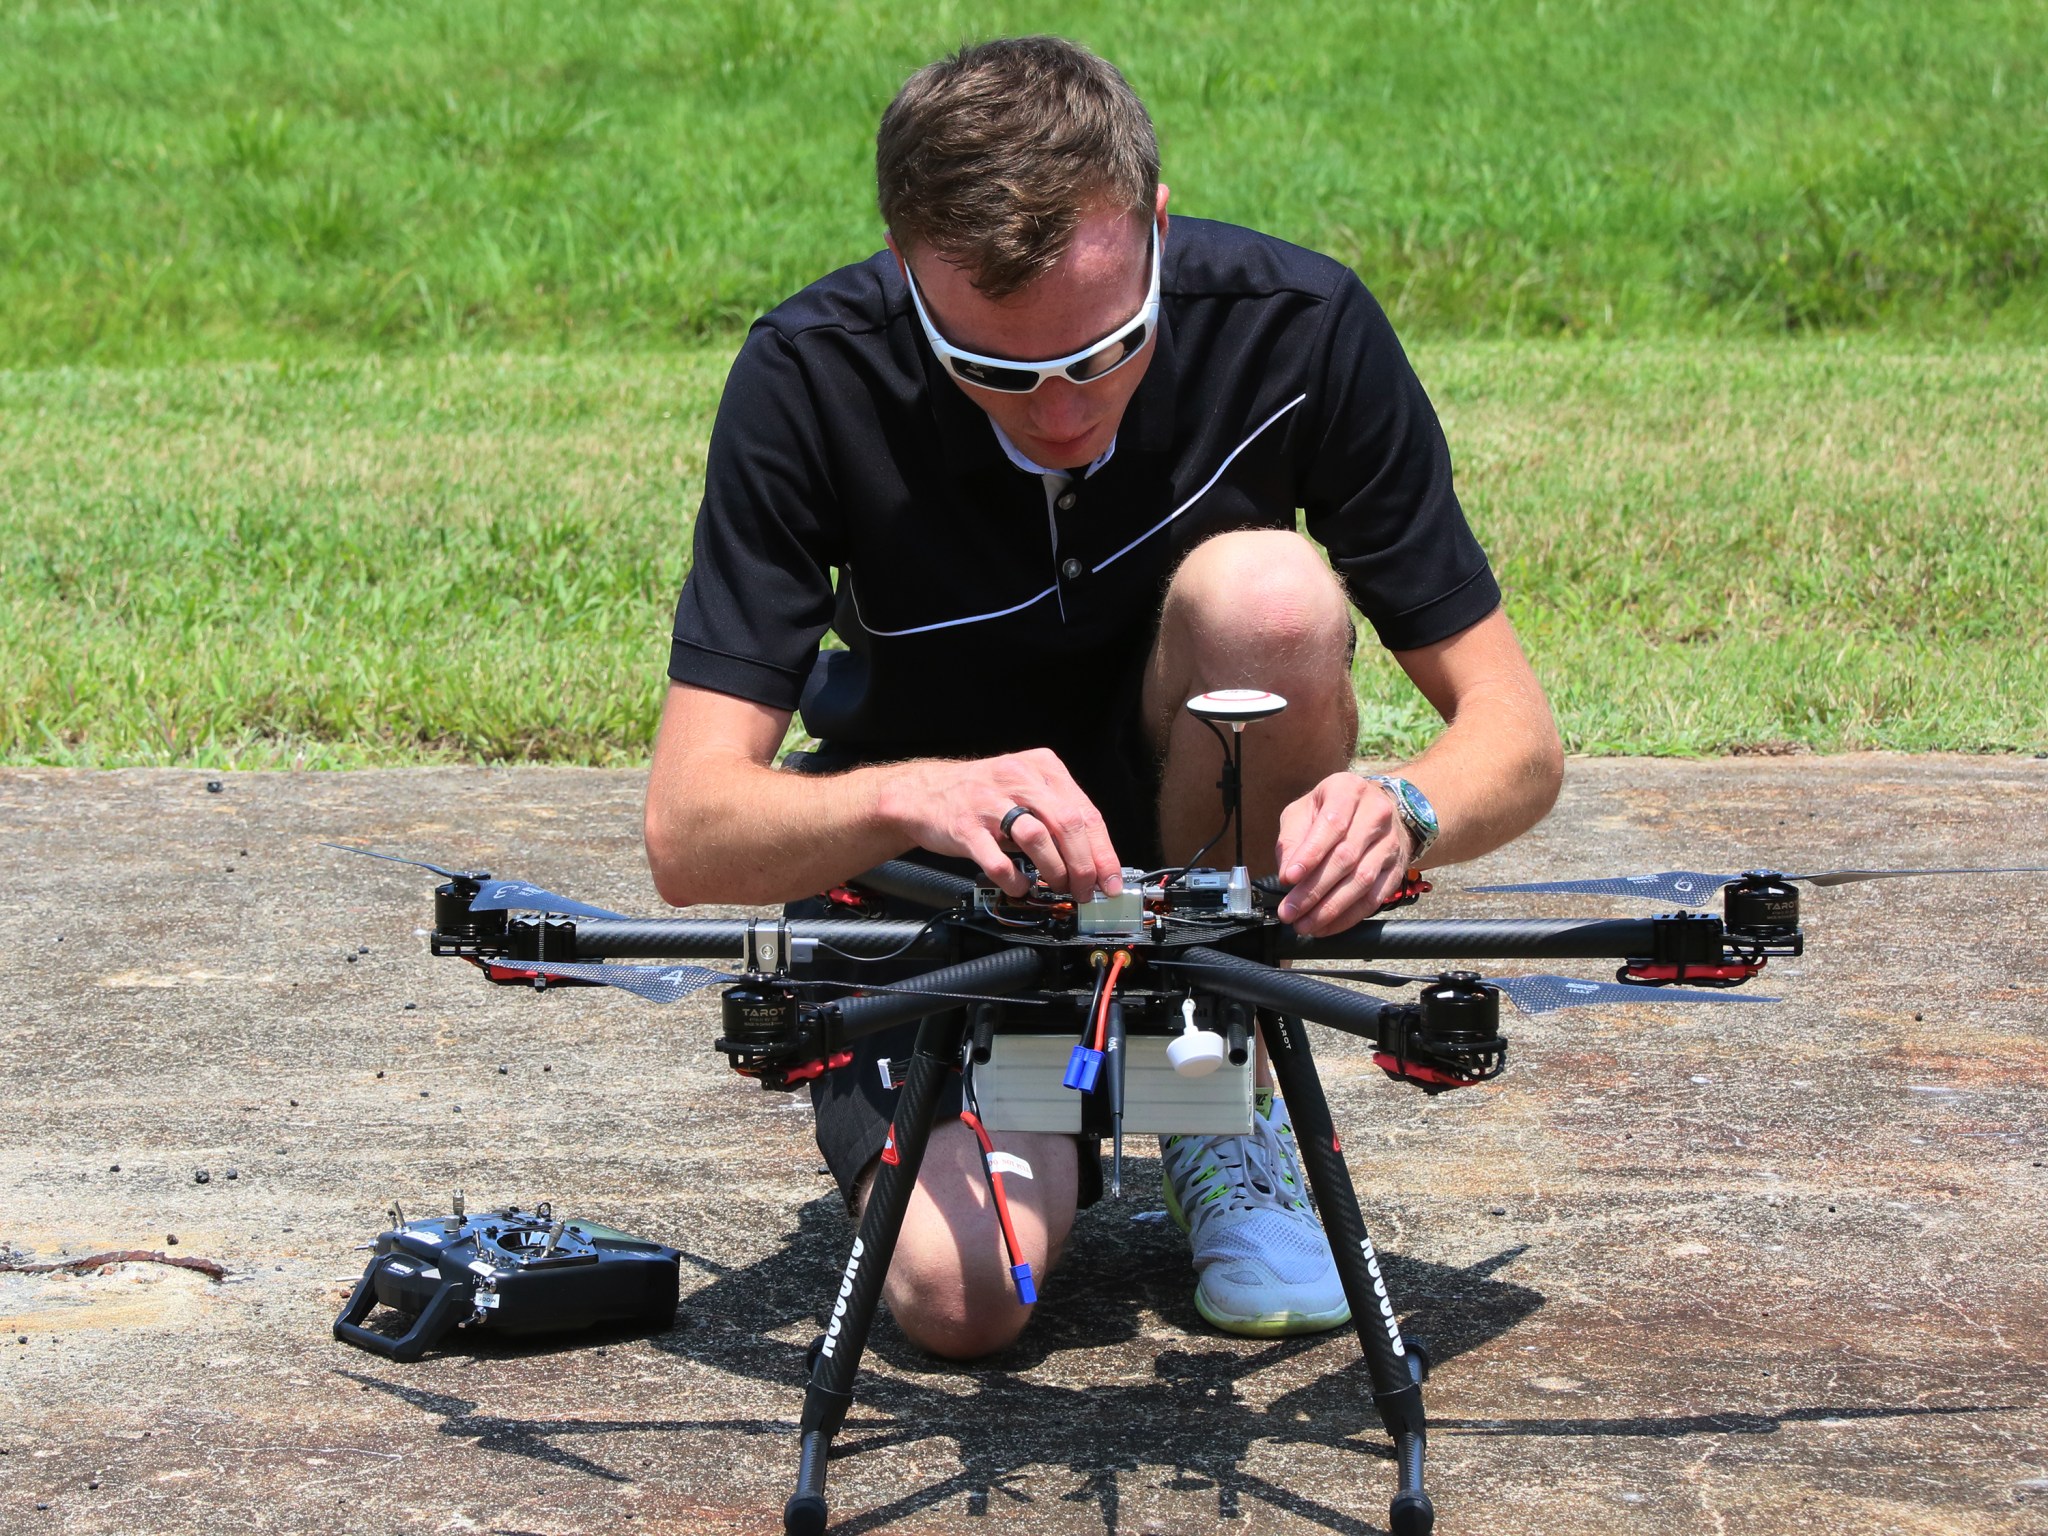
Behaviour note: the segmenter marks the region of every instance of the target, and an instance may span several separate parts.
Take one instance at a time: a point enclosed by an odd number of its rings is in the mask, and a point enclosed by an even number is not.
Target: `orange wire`
[[[1105,1049],[1107,1012],[1120,972],[1129,964],[1131,957],[1128,951],[1119,950],[1112,959],[1101,997],[1098,1003],[1094,1029],[1094,1050],[1101,1051]]]

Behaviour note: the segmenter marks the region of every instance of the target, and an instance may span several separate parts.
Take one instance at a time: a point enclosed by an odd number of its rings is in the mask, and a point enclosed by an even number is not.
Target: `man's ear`
[[[892,233],[885,231],[885,244],[895,258],[899,268],[899,273],[907,277],[907,265],[902,251]]]

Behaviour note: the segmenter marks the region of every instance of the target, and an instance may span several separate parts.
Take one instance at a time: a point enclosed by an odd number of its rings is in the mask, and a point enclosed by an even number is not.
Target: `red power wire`
[[[984,1155],[984,1166],[987,1172],[1005,1243],[1009,1253],[1012,1267],[1025,1263],[1020,1243],[1014,1230],[1002,1174],[989,1164],[988,1159],[994,1152],[993,1144],[979,1117],[971,1110],[963,1108],[959,1117],[976,1135]]]
[[[1093,1048],[1098,1051],[1105,1049],[1107,1012],[1120,972],[1129,964],[1131,957],[1128,951],[1118,950],[1112,960],[1098,1004],[1093,1032],[1094,1037]]]

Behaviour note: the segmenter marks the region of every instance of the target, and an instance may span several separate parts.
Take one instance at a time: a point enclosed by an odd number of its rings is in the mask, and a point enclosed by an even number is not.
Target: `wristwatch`
[[[1394,805],[1397,818],[1409,835],[1413,845],[1410,860],[1411,865],[1417,863],[1438,838],[1441,828],[1432,804],[1419,788],[1405,778],[1385,775],[1370,775],[1367,781],[1378,785],[1388,794]]]

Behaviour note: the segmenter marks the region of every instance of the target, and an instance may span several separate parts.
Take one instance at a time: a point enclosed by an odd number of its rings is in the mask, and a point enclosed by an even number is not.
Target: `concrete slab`
[[[808,1111],[731,1077],[713,1051],[710,1000],[660,1010],[613,993],[497,991],[422,950],[429,881],[315,846],[337,838],[484,865],[627,911],[655,909],[639,855],[637,775],[448,770],[294,776],[55,772],[0,772],[7,906],[0,914],[0,1239],[30,1261],[131,1247],[219,1261],[227,1279],[140,1263],[85,1276],[0,1274],[0,1527],[13,1531],[775,1531],[793,1463],[800,1363],[851,1236],[811,1145]],[[1780,1008],[1598,1010],[1517,1021],[1505,1080],[1432,1103],[1386,1082],[1348,1042],[1320,1033],[1317,1047],[1396,1295],[1441,1362],[1430,1392],[1439,1529],[1453,1533],[2048,1532],[2048,1352],[2041,1253],[2048,1233],[2048,883],[1990,880],[1841,887],[1808,899],[1809,957],[1771,970]],[[1205,1330],[1148,1160],[1131,1199],[1092,1210],[1022,1346],[977,1370],[924,1361],[884,1322],[831,1483],[841,1531],[911,1530],[1372,1532],[1392,1481],[1349,1338],[1257,1344]],[[1425,914],[1613,913],[1614,903],[1453,895],[1482,880],[1695,867],[2048,863],[2048,761],[1878,757],[1573,764],[1561,811],[1512,850],[1443,879]],[[686,1248],[683,1313],[665,1336],[454,1352],[396,1367],[330,1342],[327,1327],[390,1200],[437,1210],[459,1184],[473,1205],[541,1199]]]

